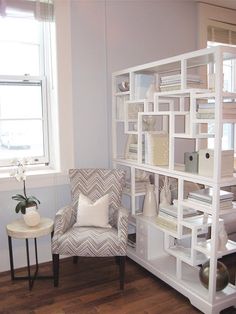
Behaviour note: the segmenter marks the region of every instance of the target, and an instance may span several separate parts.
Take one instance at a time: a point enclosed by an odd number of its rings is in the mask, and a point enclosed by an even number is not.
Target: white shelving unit
[[[216,292],[216,280],[217,260],[222,256],[236,252],[236,243],[229,240],[224,250],[218,250],[218,239],[219,223],[223,218],[225,214],[236,210],[235,203],[231,210],[220,210],[219,190],[223,187],[236,185],[236,179],[233,174],[233,166],[231,175],[223,176],[221,170],[225,167],[222,152],[223,123],[236,124],[235,115],[224,117],[224,106],[230,103],[236,106],[236,92],[223,90],[223,62],[230,60],[236,61],[236,48],[220,46],[201,50],[119,71],[113,74],[113,159],[114,167],[120,167],[126,169],[129,177],[129,187],[125,191],[126,197],[130,198],[130,209],[132,230],[136,231],[136,246],[128,248],[128,256],[158,277],[187,297],[193,305],[204,313],[215,314],[228,307],[236,305],[236,286],[229,283],[225,289]],[[178,199],[176,226],[165,226],[158,223],[156,217],[144,217],[140,212],[140,204],[143,200],[145,193],[136,188],[141,185],[137,178],[141,171],[155,178],[157,202],[159,203],[159,186],[160,176],[166,176],[178,183],[176,192]],[[186,172],[184,162],[184,153],[208,149],[209,138],[213,141],[214,147],[212,157],[213,169],[211,175]],[[148,153],[148,138],[152,134],[167,134],[168,144],[168,156],[166,164],[160,165],[151,162]],[[213,189],[212,204],[201,204],[185,197],[185,187],[187,183],[204,185]],[[199,277],[199,266],[210,258],[210,273],[208,290],[201,283]],[[213,103],[214,111],[210,118],[199,117],[198,108],[201,103]],[[143,99],[147,87],[144,81],[152,78],[157,90],[151,99]],[[175,76],[180,78],[179,83],[172,86],[167,86],[168,90],[164,92],[162,86],[165,76]],[[199,211],[200,215],[183,219],[183,208],[189,208]],[[120,92],[118,86],[121,81],[129,82],[129,91]],[[194,87],[189,82],[189,77],[200,77]],[[215,78],[214,87],[208,85],[208,74]],[[208,133],[209,125],[213,126],[213,133]],[[142,99],[137,99],[137,95],[142,95]]]

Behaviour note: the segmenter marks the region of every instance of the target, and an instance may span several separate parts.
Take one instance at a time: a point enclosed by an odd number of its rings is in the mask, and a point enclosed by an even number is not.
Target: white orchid
[[[25,181],[26,179],[26,166],[25,168],[26,163],[25,161],[17,160],[18,161],[14,162],[16,166],[16,169],[13,169],[10,174],[11,176],[16,178],[16,180],[20,182],[21,181]]]
[[[30,162],[25,158],[21,160],[14,160],[13,162],[15,166],[16,164],[16,168],[11,171],[10,175],[20,182],[22,181],[23,183],[23,195],[17,194],[11,197],[15,200],[19,202],[15,209],[15,210],[17,214],[20,210],[24,215],[25,213],[25,209],[28,207],[33,205],[37,207],[37,205],[41,203],[38,199],[33,196],[29,196],[29,198],[26,194],[26,183],[25,185],[26,179],[26,165]]]

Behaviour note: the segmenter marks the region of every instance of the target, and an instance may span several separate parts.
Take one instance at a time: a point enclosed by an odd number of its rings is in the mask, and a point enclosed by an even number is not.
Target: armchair
[[[125,260],[127,248],[128,226],[128,213],[126,209],[121,207],[121,196],[123,187],[125,183],[125,171],[117,169],[110,170],[106,169],[70,169],[69,174],[71,188],[72,200],[72,204],[61,209],[57,212],[55,218],[54,235],[52,241],[53,264],[54,274],[54,286],[57,287],[59,279],[59,255],[73,256],[74,263],[76,263],[79,257],[85,256],[92,257],[103,257],[114,256],[119,261],[120,279],[120,289],[124,289]],[[111,228],[94,227],[86,226],[81,227],[75,224],[77,219],[77,207],[80,192],[94,202],[107,193],[109,196],[109,221]]]

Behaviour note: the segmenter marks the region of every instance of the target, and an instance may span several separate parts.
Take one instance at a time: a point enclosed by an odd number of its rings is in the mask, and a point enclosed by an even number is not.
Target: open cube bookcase
[[[226,151],[222,151],[223,131],[224,123],[234,125],[236,121],[236,90],[227,90],[224,86],[224,62],[236,64],[236,48],[219,46],[192,52],[115,72],[113,76],[113,109],[112,118],[113,166],[125,169],[127,173],[127,182],[123,197],[125,206],[130,208],[130,234],[133,235],[132,242],[128,249],[128,256],[188,298],[192,304],[204,313],[219,313],[222,309],[236,305],[236,286],[230,283],[221,291],[216,291],[216,281],[217,261],[220,257],[236,252],[236,243],[229,239],[224,249],[218,249],[218,238],[219,226],[225,215],[236,210],[234,205],[229,209],[222,209],[219,195],[222,188],[236,184],[234,173],[234,147]],[[142,215],[142,206],[145,195],[145,186],[150,176],[155,179],[156,198],[159,204],[160,180],[167,176],[172,185],[172,193],[177,205],[177,214],[172,225],[159,223],[156,217],[146,217]],[[200,203],[188,197],[188,186],[200,186],[213,188],[212,203]],[[199,276],[200,265],[210,259],[209,288],[205,288],[200,281]],[[186,156],[191,157],[190,161],[199,163],[192,173],[186,167]],[[185,209],[198,211],[198,216],[184,217]],[[126,82],[127,89],[123,92],[119,88],[122,82]],[[191,155],[197,151],[197,161]],[[153,84],[151,93],[149,87]]]

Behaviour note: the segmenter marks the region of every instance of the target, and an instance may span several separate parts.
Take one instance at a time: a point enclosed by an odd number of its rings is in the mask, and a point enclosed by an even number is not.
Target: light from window
[[[46,85],[47,79],[45,71],[47,67],[45,63],[45,57],[49,52],[44,48],[48,45],[44,45],[45,33],[43,23],[33,19],[0,17],[0,166],[7,166],[11,164],[12,159],[26,157],[35,163],[49,163],[49,158],[48,149],[49,145],[48,126],[48,120],[47,116],[49,99]]]
[[[234,81],[236,70],[236,64],[235,60],[224,60],[223,63],[223,90],[229,92],[235,92],[235,79]],[[224,150],[232,149],[234,145],[235,131],[234,124],[226,123],[224,123],[223,126],[222,147],[223,151]],[[214,124],[209,122],[208,127],[208,132],[209,134],[214,133]],[[209,137],[208,142],[208,147],[213,149],[214,147],[214,139]],[[208,41],[207,46],[210,47],[216,46],[221,44],[216,42]],[[231,46],[233,45],[228,45]]]

